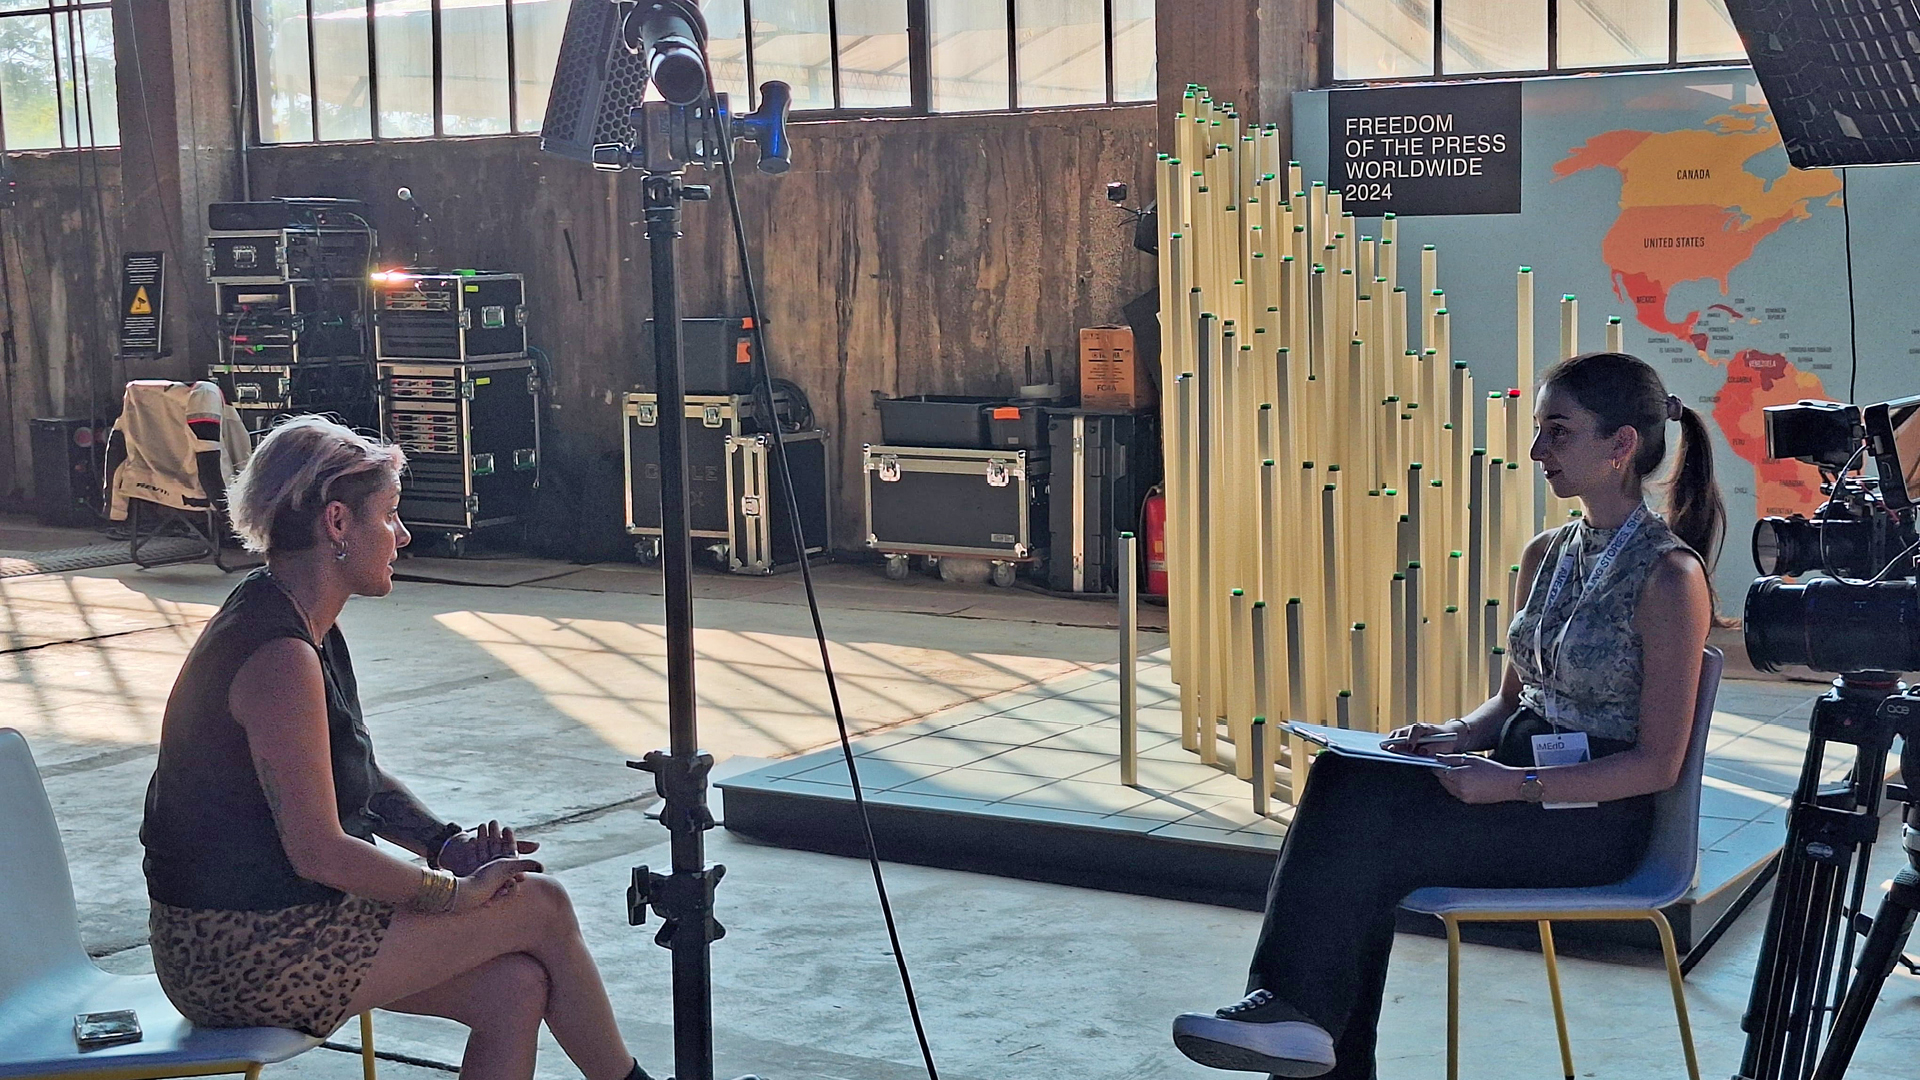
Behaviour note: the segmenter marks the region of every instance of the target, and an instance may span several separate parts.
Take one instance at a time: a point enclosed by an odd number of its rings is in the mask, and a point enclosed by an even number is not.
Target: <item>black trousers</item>
[[[1325,752],[1315,760],[1304,797],[1278,857],[1249,977],[1249,990],[1263,987],[1320,1023],[1335,1039],[1338,1064],[1329,1076],[1341,1080],[1373,1080],[1375,1045],[1398,902],[1422,887],[1508,888],[1593,886],[1620,882],[1638,865],[1649,839],[1653,796],[1642,796],[1584,809],[1554,810],[1519,802],[1467,806],[1446,792],[1430,768],[1363,761]]]

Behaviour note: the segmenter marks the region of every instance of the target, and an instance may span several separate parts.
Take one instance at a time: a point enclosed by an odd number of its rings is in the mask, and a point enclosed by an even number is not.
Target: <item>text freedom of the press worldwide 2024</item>
[[[1517,84],[1496,84],[1476,86],[1368,89],[1330,94],[1328,121],[1330,186],[1343,191],[1344,207],[1360,216],[1513,213],[1520,212],[1520,105]]]

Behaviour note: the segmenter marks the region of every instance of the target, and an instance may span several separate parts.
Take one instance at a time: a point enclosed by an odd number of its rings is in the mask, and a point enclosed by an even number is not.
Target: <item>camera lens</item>
[[[1773,672],[1784,666],[1801,665],[1827,672],[1920,671],[1920,588],[1913,581],[1897,580],[1854,586],[1828,577],[1791,585],[1775,576],[1754,581],[1746,597],[1745,640],[1750,660],[1760,671]]]
[[[1752,538],[1752,556],[1757,572],[1767,576],[1797,576],[1811,567],[1802,564],[1806,546],[1801,540],[1801,532],[1811,532],[1811,524],[1796,514],[1793,518],[1766,517],[1756,522]]]

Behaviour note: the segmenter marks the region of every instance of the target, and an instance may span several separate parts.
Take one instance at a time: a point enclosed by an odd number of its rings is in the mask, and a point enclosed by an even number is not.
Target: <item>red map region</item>
[[[1785,356],[1749,349],[1738,352],[1728,364],[1726,380],[1714,405],[1713,416],[1734,451],[1751,463],[1756,472],[1758,507],[1760,515],[1810,514],[1822,500],[1810,467],[1793,460],[1776,461],[1767,458],[1762,409],[1768,405],[1792,403],[1804,397],[1825,396],[1817,377],[1794,368]]]

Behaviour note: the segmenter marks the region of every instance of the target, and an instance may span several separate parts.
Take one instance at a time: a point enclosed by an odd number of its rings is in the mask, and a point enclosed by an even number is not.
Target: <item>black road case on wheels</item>
[[[401,520],[410,527],[444,532],[456,551],[467,534],[482,528],[518,522],[533,512],[539,476],[539,386],[530,359],[525,357],[481,363],[380,363],[381,433],[407,453],[408,465],[402,486]]]
[[[1053,467],[1050,488],[1048,588],[1061,592],[1098,593],[1118,591],[1122,568],[1117,565],[1118,538],[1121,531],[1140,533],[1139,515],[1147,490],[1159,480],[1158,433],[1152,415],[1077,409],[1049,409],[1048,427]]]
[[[1022,450],[1000,451],[868,445],[864,449],[865,547],[889,555],[943,555],[987,559],[1003,566],[1041,561],[1047,556],[1049,457],[1044,453]],[[1000,584],[1011,584],[1011,571],[995,578]]]

